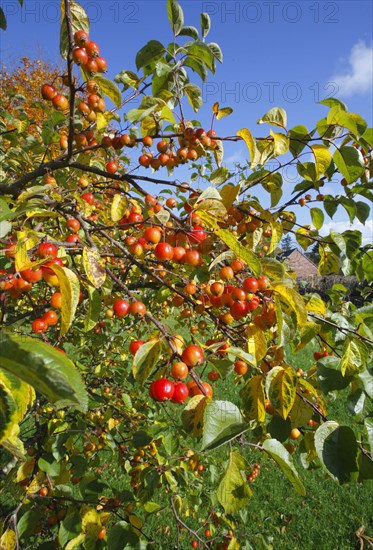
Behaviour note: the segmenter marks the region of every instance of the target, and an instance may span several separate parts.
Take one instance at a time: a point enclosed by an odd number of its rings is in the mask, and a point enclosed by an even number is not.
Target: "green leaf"
[[[364,420],[364,424],[365,428],[367,434],[368,442],[370,448],[371,454],[373,451],[373,418],[367,418]]]
[[[61,464],[56,461],[52,453],[46,453],[41,456],[38,461],[38,465],[41,470],[50,476],[54,477],[59,475],[61,470]]]
[[[111,80],[99,74],[94,74],[94,80],[99,84],[101,92],[106,96],[118,107],[120,107],[122,100],[122,95],[120,90],[116,84]]]
[[[140,542],[135,530],[128,523],[124,521],[120,521],[115,523],[110,529],[108,535],[108,539],[107,543],[110,550],[141,550],[143,547]]]
[[[196,58],[205,63],[210,70],[213,70],[214,64],[214,58],[212,52],[206,44],[202,42],[197,40],[190,45],[188,49],[188,56]]]
[[[4,12],[1,6],[0,7],[0,28],[5,31],[7,28],[7,24]]]
[[[154,369],[157,363],[161,353],[161,342],[158,340],[151,340],[143,344],[138,350],[135,355],[133,359],[132,373],[136,381],[143,385],[149,377]]]
[[[74,0],[71,0],[70,3],[71,25],[72,34],[79,30],[84,30],[89,34],[90,25],[89,24],[89,19],[83,7]],[[65,19],[65,13],[64,4],[65,3],[61,2],[61,12],[60,35],[60,53],[63,59],[66,59],[68,54],[69,48],[69,43],[67,31],[67,27]]]
[[[292,367],[285,368],[277,366],[279,367],[273,367],[268,373],[266,379],[266,393],[272,405],[285,421],[295,402],[297,383],[297,375]]]
[[[373,128],[367,128],[363,135],[361,137],[359,141],[363,143],[365,147],[367,145],[373,148]]]
[[[85,247],[82,254],[83,264],[84,270],[88,280],[95,288],[100,288],[104,283],[106,279],[106,273],[104,264],[99,253],[96,249]]]
[[[220,46],[216,43],[212,42],[207,44],[208,47],[212,53],[215,59],[217,59],[221,64],[223,61],[223,55]]]
[[[196,40],[200,39],[199,38],[198,31],[194,26],[183,26],[179,33],[179,36],[188,36],[193,38]]]
[[[317,362],[317,382],[321,389],[325,394],[331,391],[336,390],[340,390],[345,388],[349,385],[351,381],[351,377],[344,377],[340,371],[340,364],[341,360],[338,357],[328,356]]]
[[[17,408],[16,403],[14,399],[10,390],[4,385],[0,378],[0,442],[2,443],[3,440],[9,436],[13,429],[14,425],[14,421],[13,417],[17,414]],[[1,368],[0,370],[0,377],[1,375]]]
[[[367,252],[364,252],[361,262],[362,263],[362,267],[366,281],[370,284],[373,280],[373,251],[371,250]]]
[[[50,267],[54,272],[58,279],[62,298],[61,315],[61,322],[60,335],[64,336],[69,329],[74,318],[77,306],[78,306],[80,293],[80,287],[79,280],[76,274],[68,268],[55,265],[51,265]]]
[[[323,174],[324,176],[332,161],[332,157],[329,150],[326,146],[319,144],[315,144],[311,146],[311,148],[315,159],[316,179],[319,180]]]
[[[1,344],[0,348],[1,368],[17,376],[32,386],[58,408],[70,406],[84,412],[87,408],[88,398],[84,385],[79,374],[74,365],[64,354],[45,343],[29,337],[12,335],[1,331]]]
[[[89,302],[88,310],[85,318],[84,325],[84,331],[88,332],[94,328],[99,320],[101,311],[101,295],[99,291],[94,287],[88,285],[87,287]]]
[[[310,210],[312,222],[314,226],[318,231],[322,228],[324,221],[324,215],[323,211],[319,208],[311,208],[311,210]]]
[[[137,53],[136,58],[136,64],[137,70],[161,58],[165,52],[165,48],[160,42],[155,40],[151,40]]]
[[[190,67],[191,69],[199,75],[204,83],[207,79],[208,75],[208,71],[205,64],[202,62],[196,59],[190,57],[184,60],[184,66]]]
[[[183,26],[184,22],[184,16],[183,11],[179,3],[175,0],[167,0],[167,8],[168,18],[171,25],[172,30],[175,36],[179,36],[178,35]]]
[[[188,84],[183,87],[183,89],[188,98],[190,104],[195,112],[199,110],[203,103],[202,96],[202,92],[200,88],[196,85],[194,84]]]
[[[275,107],[271,109],[256,122],[259,124],[266,123],[286,129],[287,120],[287,116],[286,112],[283,108],[279,107]]]
[[[125,90],[129,87],[131,87],[135,89],[138,89],[139,85],[142,80],[133,72],[128,70],[123,70],[115,76],[114,80],[116,82],[124,84]]]
[[[241,389],[240,394],[242,401],[242,408],[244,416],[248,420],[255,420],[258,422],[264,422],[266,417],[264,385],[264,379],[263,375],[255,375],[246,382],[245,386]]]
[[[288,136],[290,140],[290,146],[289,144],[290,151],[294,157],[297,157],[302,151],[311,137],[306,127],[301,125],[289,129]]]
[[[76,537],[81,533],[82,525],[82,521],[79,512],[75,510],[71,512],[61,521],[58,536],[58,540],[61,545],[61,547],[66,548],[68,542],[72,539]]]
[[[264,449],[277,463],[281,468],[283,472],[289,480],[293,486],[298,495],[304,496],[306,493],[305,489],[294,466],[292,458],[290,454],[284,446],[280,442],[275,439],[266,439],[263,444]]]
[[[223,507],[226,514],[233,514],[237,512],[247,504],[252,494],[252,492],[247,483],[245,477],[245,472],[250,468],[245,459],[245,458],[236,451],[231,451],[227,468],[217,490],[217,499]]]
[[[371,209],[370,208],[369,204],[366,203],[361,201],[358,201],[354,204],[356,204],[356,216],[360,222],[361,222],[364,226],[366,221],[369,217]]]
[[[327,421],[316,430],[315,437],[315,446],[317,454],[323,465],[331,476],[341,484],[343,484],[357,479],[358,475],[357,457],[358,453],[358,446],[353,430],[347,426],[340,426],[337,422],[331,421]]]
[[[211,24],[211,20],[209,14],[203,11],[200,15],[200,24],[201,28],[202,36],[204,39],[206,37],[210,30]]]
[[[246,263],[256,277],[260,276],[261,268],[260,263],[258,257],[252,252],[242,245],[234,235],[232,235],[230,231],[223,229],[218,228],[215,232],[216,235],[235,253],[236,257],[242,259]]]
[[[220,167],[213,171],[210,176],[210,183],[213,185],[219,185],[223,183],[229,179],[230,175],[230,174],[229,170],[225,167]]]
[[[341,108],[342,110],[347,111],[347,107],[345,103],[344,104],[341,100],[334,98],[326,98],[322,100],[317,103],[324,105],[325,105],[331,108],[335,106],[337,106]]]
[[[333,156],[333,160],[335,164],[341,173],[347,181],[348,184],[352,183],[360,177],[364,171],[365,166],[363,157],[360,151],[354,147],[346,146],[342,146],[334,152]]]
[[[236,437],[248,429],[248,425],[244,423],[239,409],[232,403],[228,401],[208,401],[204,411],[202,442],[202,450],[211,450],[220,446]]]

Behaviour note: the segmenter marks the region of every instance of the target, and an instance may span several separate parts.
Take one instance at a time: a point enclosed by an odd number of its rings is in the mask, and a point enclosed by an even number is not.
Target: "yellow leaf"
[[[247,344],[248,351],[256,360],[258,362],[266,356],[267,350],[267,342],[263,331],[258,328],[255,332],[248,337],[248,346]]]
[[[277,248],[280,244],[282,238],[283,232],[283,228],[281,223],[277,222],[272,222],[270,223],[271,227],[271,242],[268,250],[268,254],[270,254],[277,249]]]
[[[260,158],[260,154],[257,147],[255,140],[249,130],[245,128],[239,130],[236,135],[242,138],[245,142],[248,148],[250,155],[250,164],[252,168],[258,164]]]
[[[290,413],[291,422],[293,427],[297,427],[306,426],[307,422],[312,418],[313,414],[313,410],[311,406],[307,403],[302,400],[297,394],[295,400],[295,401]]]
[[[325,317],[326,313],[326,306],[324,302],[320,297],[316,296],[311,296],[311,298],[307,301],[306,306],[307,310],[322,316]]]
[[[29,477],[33,470],[35,465],[35,458],[32,458],[22,463],[19,467],[17,471],[16,479],[17,483],[18,483]]]
[[[297,320],[298,326],[301,327],[305,325],[307,321],[307,312],[304,301],[300,294],[292,288],[278,284],[274,283],[272,287],[274,291],[279,297],[281,301],[288,305],[291,310],[295,313]]]
[[[0,541],[0,550],[15,550],[17,546],[17,537],[15,532],[11,529],[7,529],[2,535]]]
[[[128,204],[126,199],[119,194],[115,194],[117,195],[114,195],[113,200],[111,206],[111,218],[114,222],[118,222],[124,215]]]
[[[228,183],[220,190],[220,194],[224,205],[227,210],[232,206],[238,195],[240,191],[240,185],[236,185],[236,186],[230,183]]]
[[[41,471],[40,470],[32,480],[26,491],[27,494],[34,494],[38,492],[45,484],[45,473]]]
[[[266,391],[271,404],[284,420],[287,418],[294,404],[296,395],[297,379],[296,373],[292,367],[285,368],[277,366],[273,368],[268,372],[266,380]]]
[[[185,430],[189,433],[199,438],[202,434],[203,426],[203,419],[204,411],[206,407],[207,403],[207,398],[201,394],[196,396],[192,397],[182,412],[181,418]]]
[[[129,517],[129,522],[135,533],[139,536],[141,535],[141,531],[143,524],[141,518],[133,514],[130,514]]]
[[[79,280],[75,273],[68,268],[59,266],[54,264],[50,266],[58,278],[62,298],[61,315],[61,324],[60,335],[62,336],[66,334],[70,327],[75,315],[75,312],[79,302],[80,288]]]
[[[109,123],[114,117],[113,113],[109,111],[106,111],[103,113],[98,112],[96,116],[97,116],[96,125],[97,125],[97,129],[99,132],[105,129]]]
[[[315,158],[316,177],[318,181],[325,173],[329,167],[332,161],[332,156],[329,150],[325,145],[319,144],[313,144],[311,148]]]
[[[244,415],[247,420],[255,420],[259,422],[264,422],[266,417],[264,385],[264,375],[256,375],[247,381],[244,387],[240,392],[240,395],[242,399],[242,410]]]
[[[104,283],[106,279],[106,273],[104,265],[100,255],[97,250],[85,247],[83,250],[83,264],[85,272],[90,283],[96,288],[100,288]]]

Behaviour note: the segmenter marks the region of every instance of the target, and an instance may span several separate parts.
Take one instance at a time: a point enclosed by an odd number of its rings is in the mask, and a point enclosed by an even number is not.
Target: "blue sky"
[[[269,128],[265,125],[257,126],[255,121],[273,106],[282,106],[288,112],[288,128],[301,123],[312,129],[316,121],[325,115],[328,109],[315,103],[327,96],[338,97],[346,102],[350,111],[358,112],[372,125],[372,82],[373,60],[372,37],[373,3],[369,1],[304,1],[298,2],[277,0],[259,1],[210,1],[180,0],[185,16],[185,23],[199,27],[199,13],[204,10],[210,14],[212,26],[208,41],[218,42],[223,51],[224,62],[203,88],[204,105],[198,118],[205,127],[209,125],[212,104],[217,101],[234,109],[234,113],[217,124],[218,134],[233,135],[240,128],[247,127],[256,135],[265,135]],[[137,51],[151,38],[166,43],[172,40],[164,0],[81,0],[91,19],[91,37],[100,44],[101,50],[109,64],[108,76],[112,77],[123,69],[135,69],[134,60]],[[11,68],[23,55],[41,57],[59,64],[58,47],[59,24],[58,19],[59,0],[26,0],[22,10],[16,0],[2,0],[1,4],[8,17],[8,31],[1,33],[1,62]],[[246,156],[245,146],[239,144],[226,149],[226,161],[232,162]],[[344,211],[339,210],[333,220],[343,222],[346,218]],[[332,192],[335,187],[329,186],[325,192]],[[369,221],[364,234],[369,235]]]

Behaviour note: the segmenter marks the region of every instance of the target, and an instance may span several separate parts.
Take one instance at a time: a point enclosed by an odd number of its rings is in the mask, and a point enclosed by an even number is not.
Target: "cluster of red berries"
[[[145,304],[139,301],[135,301],[131,303],[131,304],[124,299],[116,299],[113,304],[113,311],[115,316],[119,318],[123,318],[129,314],[135,317],[140,318],[144,317],[146,313],[146,308]]]
[[[314,359],[317,361],[324,357],[326,357],[330,355],[327,350],[325,350],[318,352],[319,351],[314,352]]]
[[[252,467],[251,473],[246,476],[247,480],[251,483],[255,481],[255,480],[259,474],[260,466],[258,463],[254,463]]]
[[[74,62],[82,67],[87,76],[97,73],[105,73],[107,70],[107,63],[106,59],[100,56],[100,49],[97,43],[89,39],[88,33],[83,30],[79,30],[75,32],[74,37],[75,48],[73,49],[72,56]]]

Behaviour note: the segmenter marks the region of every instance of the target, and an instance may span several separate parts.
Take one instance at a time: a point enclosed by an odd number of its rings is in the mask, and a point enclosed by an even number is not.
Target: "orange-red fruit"
[[[146,307],[144,303],[137,301],[130,304],[129,311],[130,314],[136,317],[141,318],[146,314]]]
[[[32,323],[32,331],[36,333],[40,333],[45,331],[48,327],[47,323],[41,318],[36,318]]]
[[[57,94],[53,97],[52,102],[54,107],[59,111],[64,111],[68,109],[69,105],[68,99],[64,96],[61,94]]]
[[[258,289],[258,283],[256,279],[254,278],[248,278],[244,280],[243,284],[243,288],[246,292],[253,293],[257,291]]]
[[[79,30],[74,33],[74,41],[77,46],[85,46],[89,39],[87,32],[83,30]]]
[[[204,354],[203,349],[196,345],[190,345],[185,348],[182,354],[182,359],[185,364],[189,367],[194,367],[203,363],[204,358]]]
[[[130,343],[129,348],[129,350],[131,354],[135,355],[138,350],[145,342],[141,340],[134,340]]]
[[[62,305],[62,296],[60,292],[55,292],[51,297],[50,301],[50,305],[54,308],[56,309],[60,309]]]
[[[154,250],[154,253],[157,258],[158,259],[162,261],[169,260],[173,259],[173,247],[169,244],[165,242],[163,242],[157,244]]]
[[[57,324],[59,319],[58,320],[58,316],[55,311],[51,310],[47,310],[43,315],[42,318],[48,326],[53,326]]]
[[[248,370],[248,366],[247,365],[244,361],[240,360],[239,360],[234,363],[234,370],[237,374],[241,375],[245,375],[246,374]]]
[[[71,218],[66,222],[66,226],[72,233],[76,233],[79,231],[80,227],[80,223],[77,219],[73,218]]]
[[[41,92],[43,99],[50,101],[54,100],[53,99],[57,94],[57,92],[54,86],[47,84],[43,84],[41,90]]]
[[[169,380],[161,378],[153,382],[150,386],[149,390],[149,394],[151,398],[157,401],[165,401],[170,399],[173,397],[174,389],[174,383]]]
[[[126,300],[122,299],[117,299],[113,304],[113,309],[115,316],[120,318],[124,317],[129,313],[130,305]]]
[[[42,271],[39,267],[35,269],[29,268],[25,270],[24,270],[20,273],[23,279],[28,282],[33,283],[40,281],[42,278]]]
[[[108,161],[110,162],[106,163],[106,170],[111,174],[117,173],[118,167],[117,163],[113,161]]]
[[[179,379],[184,380],[188,375],[189,371],[188,367],[185,363],[180,361],[181,362],[176,362],[172,364],[171,369],[171,375],[175,380]]]
[[[187,385],[182,382],[176,382],[174,385],[174,391],[171,400],[175,403],[184,403],[187,398],[189,394],[189,390],[187,386]]]
[[[39,245],[37,251],[39,258],[56,258],[58,251],[58,250],[57,246],[52,243],[48,242],[44,242]]]

